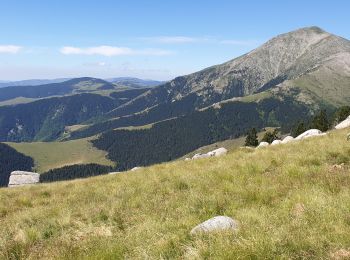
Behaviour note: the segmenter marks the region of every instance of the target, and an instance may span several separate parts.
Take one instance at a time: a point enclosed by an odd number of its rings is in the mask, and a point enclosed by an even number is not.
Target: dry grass
[[[181,161],[153,166],[133,172],[95,178],[12,189],[0,189],[0,258],[9,259],[121,259],[284,259],[343,259],[349,255],[350,245],[350,142],[346,142],[346,131],[337,131],[324,137],[314,138],[299,142],[256,150],[249,149],[239,150],[222,157],[185,162]],[[240,222],[240,230],[237,234],[221,233],[191,237],[188,232],[197,224],[216,215],[229,215]]]

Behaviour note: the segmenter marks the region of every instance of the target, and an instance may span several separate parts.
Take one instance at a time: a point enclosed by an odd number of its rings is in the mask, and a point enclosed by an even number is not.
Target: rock
[[[268,142],[260,142],[260,143],[257,147],[257,148],[261,148],[266,147],[270,145]]]
[[[296,137],[295,140],[301,140],[307,138],[316,136],[320,136],[325,135],[325,133],[321,133],[323,132],[317,129],[310,129]]]
[[[220,147],[222,148],[219,148],[210,152],[206,153],[210,156],[214,156],[216,157],[221,156],[227,154],[228,150],[226,148]]]
[[[196,154],[192,157],[192,160],[194,160],[198,159],[211,157],[211,156],[207,154],[203,154],[200,153]]]
[[[132,171],[136,171],[142,168],[143,167],[135,167],[130,170]]]
[[[284,138],[281,143],[284,144],[294,141],[294,137],[290,136],[288,136]]]
[[[336,124],[335,129],[342,129],[350,127],[350,115],[349,117],[337,125]]]
[[[271,144],[272,146],[281,144],[283,142],[280,140],[274,140]]]
[[[112,175],[113,175],[121,173],[122,172],[111,172],[107,174]]]
[[[192,159],[190,158],[185,158],[185,161],[190,161]]]
[[[22,171],[13,171],[10,176],[9,181],[8,187],[14,187],[33,184],[39,183],[40,177],[40,176],[38,173]]]
[[[217,216],[215,217],[210,219],[198,225],[191,230],[190,234],[192,235],[202,233],[215,232],[228,230],[233,231],[233,232],[238,230],[238,222],[235,220],[229,217],[225,216]]]

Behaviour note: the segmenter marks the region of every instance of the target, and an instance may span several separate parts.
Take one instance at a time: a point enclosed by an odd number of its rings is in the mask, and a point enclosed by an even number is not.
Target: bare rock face
[[[335,129],[342,129],[350,127],[350,115],[349,117],[337,125],[336,124]]]
[[[260,142],[260,143],[257,147],[257,148],[261,148],[269,146],[269,143],[267,142]]]
[[[28,185],[39,183],[40,176],[38,173],[22,171],[12,171],[10,177],[8,187],[14,187]]]
[[[216,216],[198,225],[191,230],[190,234],[193,235],[203,233],[213,232],[224,231],[230,231],[234,232],[238,230],[238,222],[235,220],[229,217],[225,216]]]
[[[325,133],[321,133],[323,132],[317,129],[310,129],[296,137],[295,140],[300,140],[316,136],[320,136],[325,135]]]

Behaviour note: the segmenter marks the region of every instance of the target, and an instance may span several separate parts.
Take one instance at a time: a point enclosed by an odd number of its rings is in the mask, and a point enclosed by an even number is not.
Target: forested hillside
[[[209,144],[231,138],[235,138],[246,134],[247,130],[253,127],[260,129],[265,126],[283,126],[282,129],[289,130],[297,122],[302,118],[306,119],[310,116],[309,111],[304,105],[297,103],[290,98],[286,97],[282,100],[274,98],[265,99],[260,102],[245,103],[243,102],[232,102],[221,104],[221,108],[217,108],[211,107],[202,111],[196,111],[189,115],[155,124],[152,128],[131,131],[127,130],[118,130],[106,132],[99,138],[92,141],[97,148],[107,151],[109,159],[116,162],[118,170],[124,170],[132,168],[136,166],[144,166],[175,159],[200,147]]]
[[[2,143],[0,143],[0,187],[3,187],[8,185],[10,174],[13,171],[17,170],[30,171],[34,165],[34,163],[33,159],[18,152],[14,149],[7,145]]]

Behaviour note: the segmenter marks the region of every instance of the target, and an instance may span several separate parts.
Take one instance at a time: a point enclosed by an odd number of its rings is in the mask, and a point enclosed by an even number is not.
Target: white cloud
[[[19,52],[22,48],[21,46],[11,45],[0,45],[0,53],[15,54]]]
[[[109,46],[103,45],[104,46],[99,46],[93,47],[83,48],[68,46],[63,47],[60,51],[62,54],[69,55],[100,55],[110,57],[114,56],[139,55],[161,56],[168,55],[172,54],[172,52],[165,50],[154,49],[136,50],[130,48],[124,47]]]

